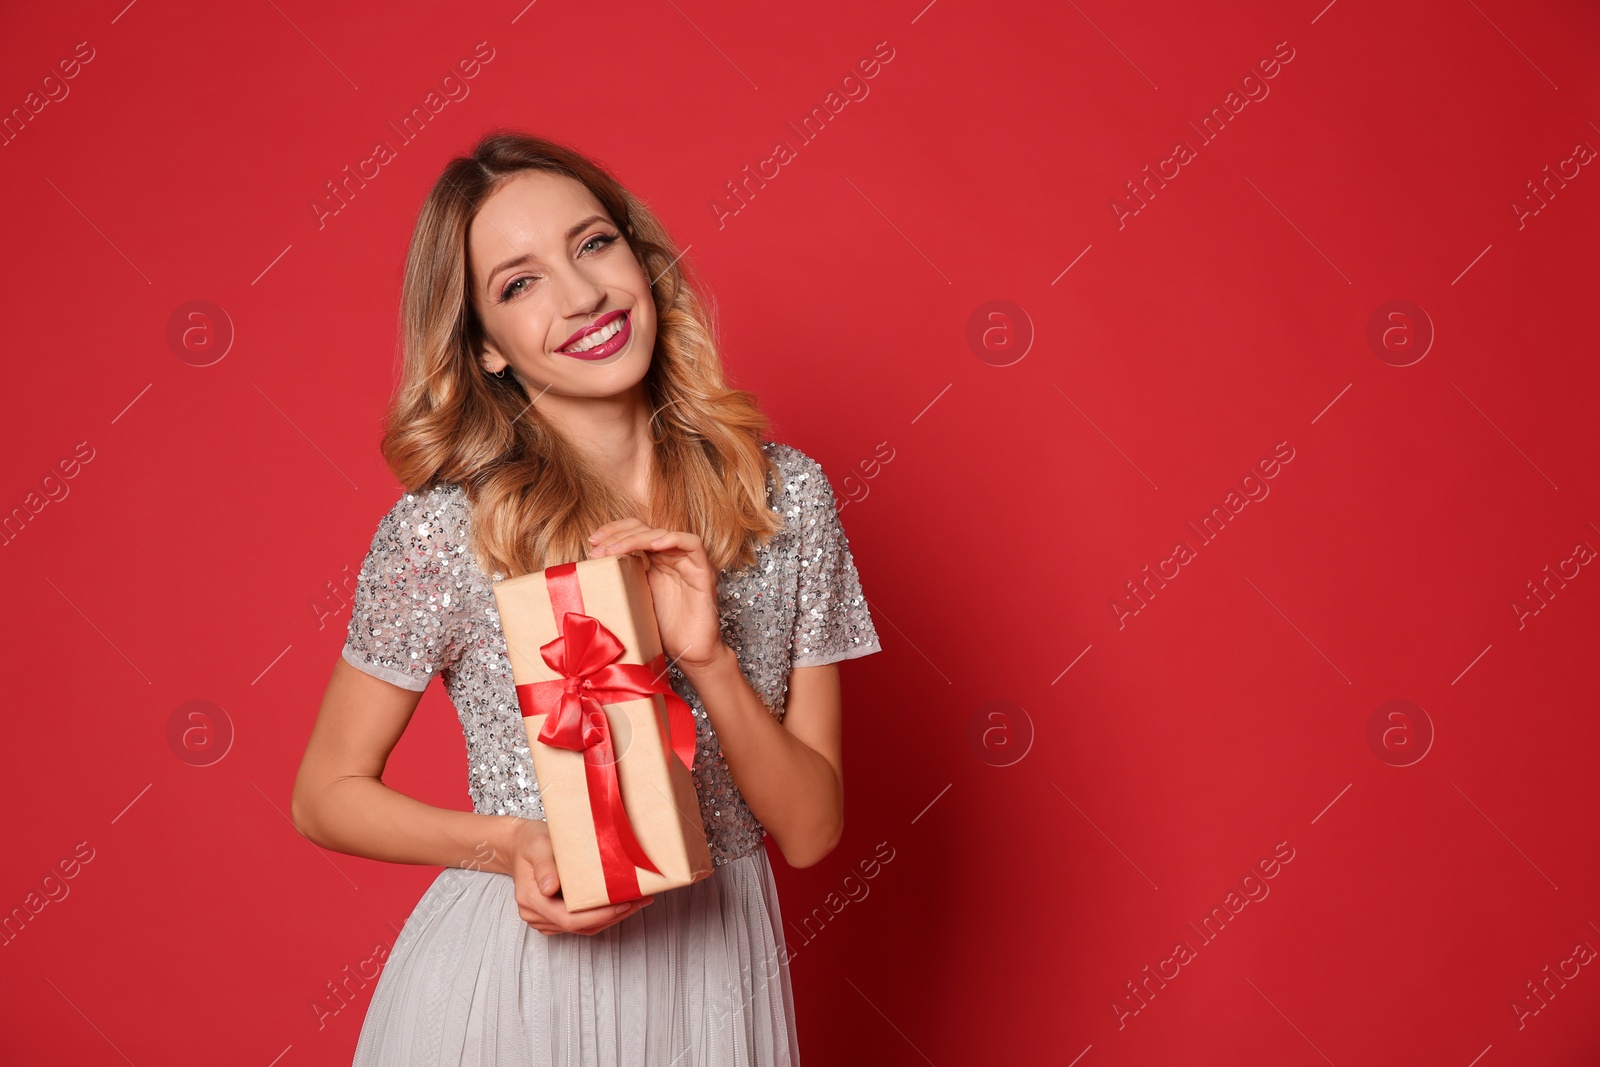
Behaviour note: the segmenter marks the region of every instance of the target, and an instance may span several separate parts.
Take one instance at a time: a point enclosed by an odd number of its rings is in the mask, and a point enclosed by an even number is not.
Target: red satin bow
[[[667,658],[661,653],[648,664],[615,663],[625,650],[621,641],[598,620],[582,612],[582,599],[573,562],[547,568],[544,573],[560,636],[540,647],[542,658],[561,678],[515,686],[523,716],[547,715],[537,738],[542,743],[584,753],[587,785],[609,900],[613,902],[641,897],[635,867],[661,874],[639,844],[623,805],[611,729],[602,706],[659,694],[666,699],[670,723],[668,746],[686,768],[692,769],[695,755],[694,725],[691,710],[664,679]]]

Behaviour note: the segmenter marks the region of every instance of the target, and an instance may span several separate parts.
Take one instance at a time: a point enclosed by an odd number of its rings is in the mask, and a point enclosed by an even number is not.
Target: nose
[[[590,319],[605,300],[606,289],[587,274],[583,267],[573,263],[559,274],[559,305],[567,319]]]

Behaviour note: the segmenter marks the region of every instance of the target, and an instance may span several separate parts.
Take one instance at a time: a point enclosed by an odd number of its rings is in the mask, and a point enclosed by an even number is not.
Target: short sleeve
[[[855,658],[882,651],[830,484],[819,463],[803,453],[790,449],[791,468],[786,475],[789,497],[786,517],[798,527],[798,561],[797,608],[792,644],[792,667],[815,666]]]
[[[424,691],[432,677],[451,664],[461,648],[465,618],[463,566],[467,565],[464,522],[459,517],[464,504],[444,489],[404,495],[380,521],[358,575],[343,658],[358,669],[407,690]]]

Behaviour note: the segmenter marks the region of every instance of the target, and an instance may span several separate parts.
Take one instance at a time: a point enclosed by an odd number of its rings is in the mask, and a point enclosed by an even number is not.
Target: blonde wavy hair
[[[756,549],[782,527],[782,517],[768,505],[767,478],[772,465],[762,446],[769,423],[752,394],[726,385],[713,327],[686,262],[657,215],[599,165],[571,148],[516,131],[494,130],[444,168],[422,205],[407,254],[400,312],[403,369],[388,410],[381,450],[387,464],[410,493],[449,483],[461,484],[472,504],[472,548],[483,568],[508,577],[587,557],[586,538],[594,527],[631,515],[657,526],[699,534],[713,566],[722,571],[753,564]],[[529,170],[553,171],[582,183],[603,206],[650,278],[659,327],[646,381],[655,472],[646,516],[548,420],[513,375],[497,379],[476,362],[484,329],[468,295],[467,233],[479,207],[509,178]]]

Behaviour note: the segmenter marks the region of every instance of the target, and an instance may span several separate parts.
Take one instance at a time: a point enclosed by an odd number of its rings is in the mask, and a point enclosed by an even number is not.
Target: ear
[[[480,368],[487,374],[496,374],[508,366],[508,362],[494,347],[490,342],[484,341],[480,352],[477,357]]]

